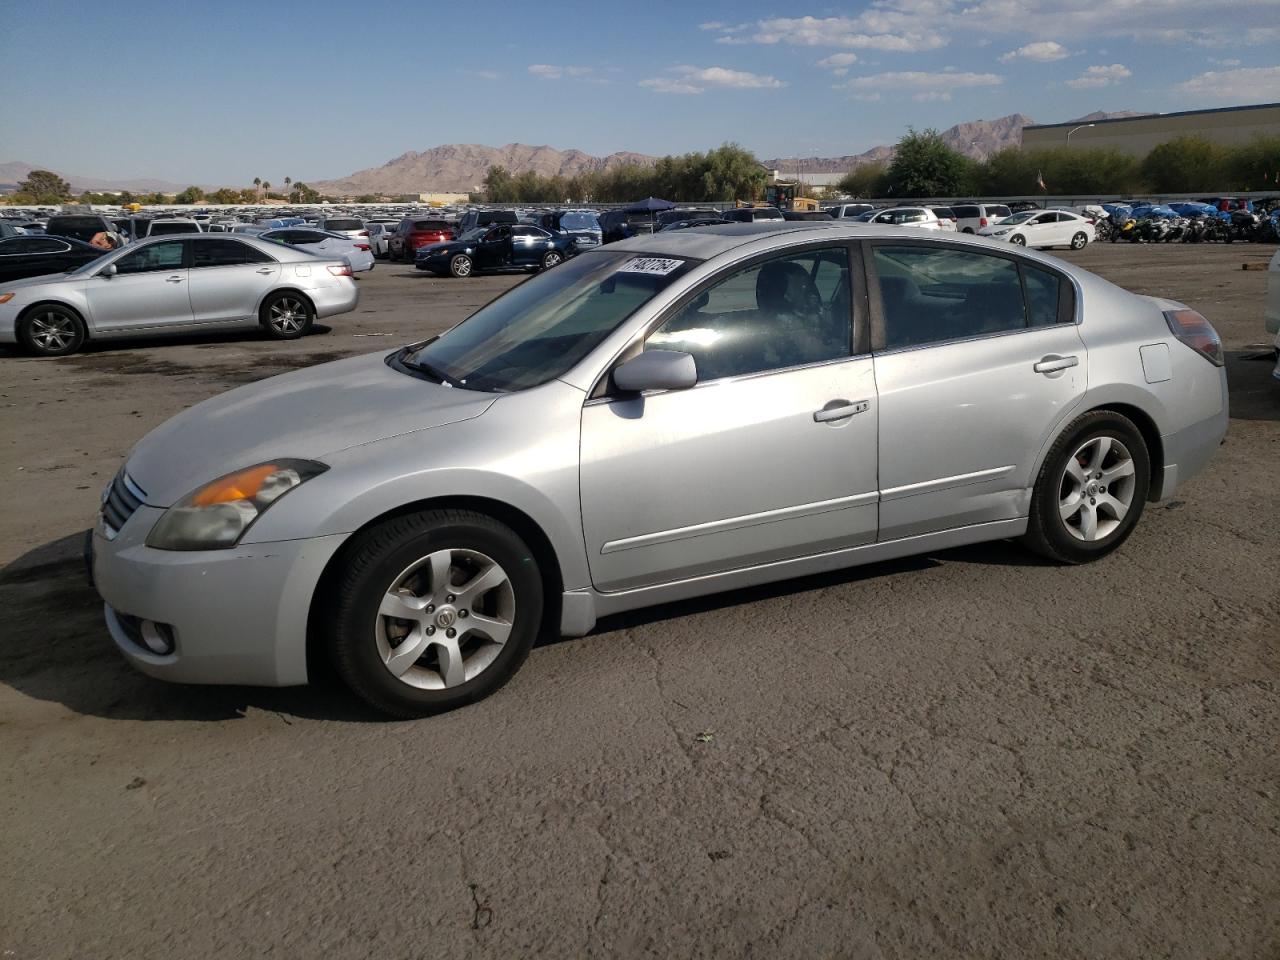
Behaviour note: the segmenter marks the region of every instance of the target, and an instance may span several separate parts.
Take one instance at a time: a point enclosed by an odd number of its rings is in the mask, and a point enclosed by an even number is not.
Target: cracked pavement
[[[55,362],[0,355],[0,468],[8,482],[0,526],[0,955],[14,958],[612,956],[702,957],[1273,958],[1280,956],[1280,389],[1256,354],[1266,274],[1239,269],[1272,248],[1100,245],[1067,256],[1134,290],[1180,298],[1209,315],[1227,342],[1233,404],[1230,437],[1206,472],[1147,513],[1121,552],[1089,567],[1048,567],[1005,542],[953,550],[613,617],[587,638],[541,645],[508,687],[486,702],[424,722],[383,722],[330,685],[290,690],[172,687],[134,674],[113,651],[79,561],[80,534],[93,520],[99,491],[135,439],[185,406],[237,383],[334,357],[387,348],[447,327],[514,279],[435,280],[386,263],[363,280],[359,312],[326,322],[327,331],[287,345],[230,336],[114,344]]]

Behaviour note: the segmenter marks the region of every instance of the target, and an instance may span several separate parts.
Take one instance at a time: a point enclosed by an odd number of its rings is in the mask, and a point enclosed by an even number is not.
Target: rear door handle
[[[1051,373],[1060,371],[1079,365],[1078,356],[1073,355],[1067,356],[1049,355],[1044,357],[1033,365],[1033,370],[1038,373]]]
[[[263,267],[255,271],[259,274],[266,275],[272,274],[273,270],[272,268]]]
[[[183,278],[179,276],[173,276],[166,279],[166,282],[171,283],[181,283],[183,280]]]
[[[869,409],[869,401],[850,402],[845,400],[834,400],[829,402],[820,410],[816,411],[812,414],[814,422],[823,423],[846,419]]]

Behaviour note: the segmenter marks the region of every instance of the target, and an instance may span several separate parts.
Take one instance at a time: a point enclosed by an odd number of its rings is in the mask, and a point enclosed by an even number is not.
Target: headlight
[[[304,460],[281,459],[249,467],[224,476],[198,489],[167,510],[148,535],[146,544],[153,548],[169,550],[194,550],[223,549],[235,546],[254,521],[273,503],[293,488],[325,471],[326,465]]]

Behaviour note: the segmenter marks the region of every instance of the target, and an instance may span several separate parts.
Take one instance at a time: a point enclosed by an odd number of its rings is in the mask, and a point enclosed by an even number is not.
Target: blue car
[[[439,274],[462,278],[477,272],[493,272],[552,268],[575,254],[577,250],[575,239],[569,235],[551,232],[536,226],[521,224],[499,224],[474,229],[453,240],[418,248],[415,257],[415,268]]]

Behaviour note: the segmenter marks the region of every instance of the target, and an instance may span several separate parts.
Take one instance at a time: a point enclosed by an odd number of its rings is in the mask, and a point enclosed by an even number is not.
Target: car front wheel
[[[458,254],[451,259],[449,267],[451,275],[457,278],[464,278],[470,276],[473,271],[473,262],[471,258],[464,254]]]
[[[537,563],[527,545],[509,528],[484,514],[451,509],[422,511],[389,520],[356,534],[330,598],[323,628],[338,673],[355,693],[381,712],[404,718],[420,717],[468,704],[491,694],[507,682],[527,657],[540,628],[543,608],[542,581]]]
[[[1033,492],[1025,544],[1038,553],[1062,563],[1076,564],[1098,559],[1119,547],[1132,531],[1142,513],[1150,485],[1150,457],[1144,439],[1132,422],[1122,415],[1106,410],[1092,412],[1075,419],[1055,442],[1043,464]]]
[[[1077,250],[1083,249],[1088,244],[1088,236],[1082,231],[1077,233],[1072,237],[1070,245],[1072,249]]]
[[[1016,245],[1025,246],[1027,241],[1024,236],[1016,234],[1010,238],[1010,242]]]
[[[29,352],[41,356],[63,356],[79,350],[86,338],[85,324],[75,312],[67,308],[54,305],[49,305],[37,308],[23,319],[18,329],[21,342]]]

